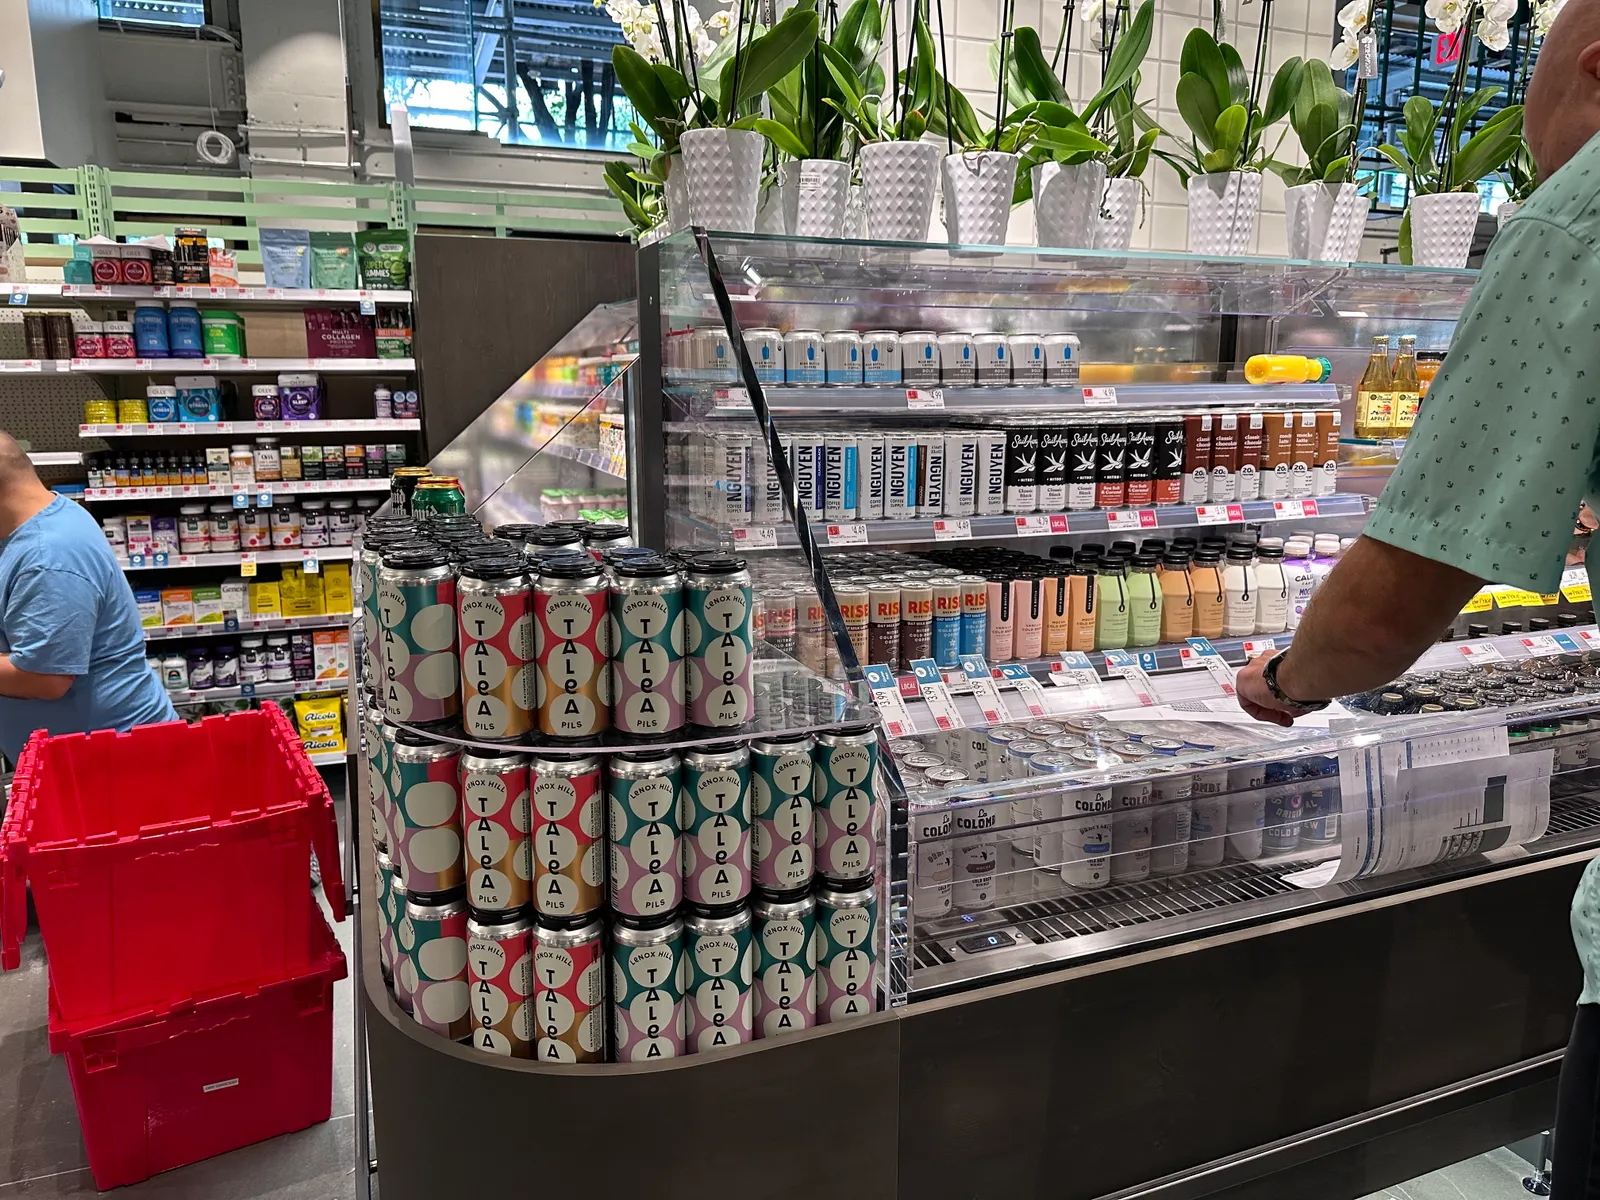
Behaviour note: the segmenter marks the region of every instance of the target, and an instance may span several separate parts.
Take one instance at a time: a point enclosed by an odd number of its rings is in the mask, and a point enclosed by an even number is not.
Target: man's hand
[[[1252,659],[1236,677],[1237,694],[1241,708],[1254,719],[1287,727],[1292,725],[1294,718],[1301,711],[1284,705],[1273,696],[1263,677],[1264,667],[1273,652],[1269,651]]]

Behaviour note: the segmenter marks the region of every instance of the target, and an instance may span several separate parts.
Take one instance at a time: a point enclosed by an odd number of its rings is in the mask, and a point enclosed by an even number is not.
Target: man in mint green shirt
[[[1255,660],[1239,677],[1240,704],[1255,717],[1285,725],[1319,701],[1377,687],[1397,677],[1430,647],[1484,582],[1517,585],[1545,595],[1557,590],[1580,501],[1600,492],[1600,79],[1600,0],[1571,0],[1544,41],[1526,100],[1525,135],[1544,184],[1497,235],[1402,458],[1362,536],[1325,581],[1288,651]],[[1600,1200],[1600,859],[1583,874],[1570,918],[1585,981],[1562,1073],[1555,1145],[1555,1200]],[[1600,554],[1590,554],[1588,570],[1598,596]]]

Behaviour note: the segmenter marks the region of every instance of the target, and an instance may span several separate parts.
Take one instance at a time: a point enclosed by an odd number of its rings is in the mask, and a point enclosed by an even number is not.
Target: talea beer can
[[[828,882],[851,882],[871,876],[876,866],[875,815],[874,787],[877,764],[877,736],[875,726],[865,726],[842,732],[819,733],[813,757],[812,795],[815,806],[815,837],[818,874]]]
[[[753,713],[753,670],[754,648],[752,626],[754,599],[751,577],[742,558],[710,552],[691,558],[685,580],[686,637],[689,665],[688,693],[691,722],[709,728],[737,728],[750,720]]]
[[[683,922],[674,916],[661,921],[641,922],[633,918],[618,917],[611,926],[611,1058],[617,1062],[644,1062],[678,1057],[684,1055],[686,1014],[683,999],[686,965],[683,959]]]
[[[820,888],[815,895],[818,950],[817,973],[817,1021],[824,1025],[876,1012],[877,917],[878,905],[875,881],[869,879],[852,889]]]
[[[642,918],[662,917],[678,908],[683,889],[678,787],[681,763],[677,755],[669,752],[613,753],[608,760],[608,817],[610,852],[610,897],[612,909],[619,915]]]
[[[473,1046],[487,1053],[518,1058],[533,1057],[533,922],[525,916],[511,915],[500,917],[471,913],[467,921],[467,970]]]
[[[410,893],[431,895],[459,888],[464,881],[459,765],[459,750],[454,745],[432,741],[403,729],[396,731],[389,781],[398,819],[397,844],[390,852]]]
[[[532,730],[537,694],[534,623],[528,575],[524,563],[508,558],[469,559],[460,565],[457,592],[463,728],[471,739],[490,740],[520,738]]]
[[[817,947],[814,899],[808,894],[792,900],[758,898],[754,903],[755,996],[754,1001],[754,1029],[756,1038],[768,1038],[811,1027],[816,1023],[816,985]]]
[[[598,910],[605,901],[605,837],[606,817],[600,761],[595,755],[570,758],[535,756],[531,764],[533,827],[533,904],[541,917],[580,918]]]
[[[618,731],[634,735],[658,735],[680,730],[686,721],[685,700],[683,577],[667,559],[655,555],[624,560],[615,564],[610,596],[613,720]]]
[[[605,971],[602,950],[603,925],[599,918],[575,924],[540,920],[535,928],[533,1005],[536,1038],[535,1057],[544,1063],[594,1063],[603,1061],[606,1043]]]
[[[380,849],[374,855],[374,879],[377,889],[378,910],[381,923],[379,936],[380,970],[386,982],[393,983],[397,955],[394,934],[395,915],[395,897],[393,885],[397,877],[397,871],[391,859]]]
[[[754,1027],[751,988],[753,973],[752,922],[749,906],[742,906],[729,915],[715,916],[692,910],[684,917],[685,996],[687,1004],[686,1038],[690,1053],[702,1053],[751,1041]]]
[[[743,745],[727,750],[689,750],[684,753],[680,793],[680,823],[683,834],[684,897],[691,904],[714,910],[743,902],[750,894],[752,854],[751,838],[750,753]]]
[[[389,793],[387,779],[392,748],[392,733],[385,737],[385,724],[380,713],[374,708],[367,708],[362,726],[367,752],[369,799],[372,811],[375,846],[387,850],[398,843],[393,838],[392,814],[394,802]]]
[[[538,679],[538,732],[556,738],[586,738],[610,729],[609,592],[603,570],[588,553],[546,557],[541,563],[534,591],[535,632]]]
[[[413,1017],[419,1025],[457,1042],[466,1038],[472,1029],[467,978],[467,907],[459,891],[437,898],[420,898],[413,893],[408,899],[401,934],[402,944],[407,944],[416,982]]]
[[[462,819],[467,865],[467,900],[472,909],[485,913],[504,913],[521,909],[530,902],[533,873],[529,765],[526,755],[466,752],[460,758]]]
[[[456,649],[456,573],[443,550],[410,543],[388,549],[378,574],[378,613],[381,630],[383,675],[382,696],[384,711],[397,721],[427,723],[456,719],[461,708]]]
[[[782,894],[810,887],[815,864],[815,821],[812,794],[813,775],[812,752],[816,742],[808,735],[758,740],[750,744],[750,774],[754,828],[754,883],[763,893]]]
[[[365,681],[367,689],[381,704],[384,673],[382,655],[382,628],[378,611],[379,575],[385,546],[409,540],[414,536],[409,518],[399,518],[400,525],[381,525],[378,518],[369,522],[363,534],[358,570],[353,583],[359,588],[364,638]]]
[[[397,871],[390,881],[389,889],[392,901],[387,930],[392,945],[393,965],[393,990],[396,1003],[409,1015],[414,1015],[414,998],[418,982],[415,965],[410,954],[414,941],[414,934],[405,913],[408,896],[404,883]]]

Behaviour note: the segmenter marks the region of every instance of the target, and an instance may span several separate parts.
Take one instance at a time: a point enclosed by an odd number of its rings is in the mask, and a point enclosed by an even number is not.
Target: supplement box
[[[226,446],[220,447],[208,447],[205,452],[206,456],[207,483],[211,486],[231,487],[231,467],[230,448]]]
[[[322,389],[320,377],[313,373],[292,373],[279,375],[277,380],[280,396],[281,419],[288,421],[320,419],[322,415]]]
[[[126,514],[126,542],[128,553],[147,553],[153,541],[153,524],[150,514]]]
[[[350,646],[348,630],[320,630],[313,633],[315,674],[317,680],[340,680],[349,678],[350,666]]]
[[[220,585],[221,603],[224,614],[231,614],[238,617],[248,614],[250,610],[249,585],[243,576],[226,578]]]
[[[224,610],[221,589],[218,585],[199,585],[191,588],[195,624],[221,624],[224,620]]]
[[[274,581],[249,583],[249,613],[254,616],[281,616],[281,605],[279,583]]]
[[[205,375],[193,376],[177,376],[174,381],[177,392],[178,409],[181,421],[190,423],[217,422],[222,419],[222,407],[217,377]]]
[[[161,627],[164,623],[163,605],[161,591],[154,589],[135,590],[134,595],[142,627],[150,628]]]
[[[350,566],[344,563],[326,563],[321,567],[324,610],[328,614],[352,612],[352,596]]]
[[[185,587],[164,588],[161,593],[161,600],[163,623],[168,626],[193,624],[195,620],[193,589]]]
[[[307,575],[298,567],[284,566],[279,586],[279,592],[282,613],[285,617],[323,615],[323,590],[320,574]]]
[[[361,358],[377,358],[375,331],[373,318],[345,309],[325,309],[311,308],[304,311],[308,357]]]

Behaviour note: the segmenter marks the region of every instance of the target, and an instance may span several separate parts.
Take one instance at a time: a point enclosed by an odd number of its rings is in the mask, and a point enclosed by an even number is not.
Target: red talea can
[[[461,787],[462,823],[467,865],[467,897],[469,905],[477,912],[509,912],[523,908],[531,899],[532,864],[530,783],[528,757],[519,754],[466,752],[461,755]]]
[[[534,1008],[537,1060],[547,1063],[602,1063],[606,1041],[605,966],[602,945],[603,923],[597,919],[576,927],[540,920],[534,931]]]
[[[537,725],[540,733],[557,738],[586,738],[611,729],[611,696],[609,590],[603,571],[587,553],[569,557],[552,558],[542,564],[534,592],[537,678]]]
[[[496,920],[474,912],[467,922],[467,972],[473,1028],[472,1045],[483,1052],[518,1058],[533,1057],[533,922],[523,916]]]
[[[468,737],[485,740],[518,739],[532,730],[537,691],[534,622],[528,579],[521,563],[499,558],[468,561],[462,565],[457,585],[462,723]]]
[[[534,908],[540,916],[570,919],[584,917],[601,909],[605,899],[606,867],[606,812],[600,760],[597,756],[566,758],[536,756],[532,761]]]

